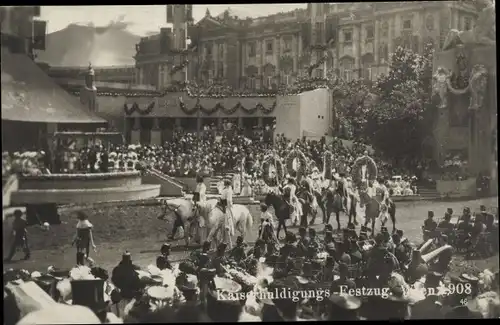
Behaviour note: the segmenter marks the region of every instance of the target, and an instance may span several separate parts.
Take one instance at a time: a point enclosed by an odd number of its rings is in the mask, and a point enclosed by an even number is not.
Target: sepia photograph
[[[137,323],[274,322],[351,320],[500,319],[496,45],[495,0],[310,3],[17,6],[0,6],[1,34],[1,81],[4,325]]]

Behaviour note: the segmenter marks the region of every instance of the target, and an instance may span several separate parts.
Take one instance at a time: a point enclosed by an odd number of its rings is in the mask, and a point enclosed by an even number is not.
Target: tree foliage
[[[430,130],[424,121],[426,114],[434,105],[432,99],[432,59],[433,51],[432,44],[427,44],[422,55],[405,48],[398,47],[391,57],[389,74],[380,76],[373,86],[372,90],[378,97],[377,103],[368,112],[366,127],[365,131],[372,141],[374,146],[383,152],[386,156],[394,158],[399,164],[404,164],[414,158],[420,158],[422,154],[422,143],[425,136]]]

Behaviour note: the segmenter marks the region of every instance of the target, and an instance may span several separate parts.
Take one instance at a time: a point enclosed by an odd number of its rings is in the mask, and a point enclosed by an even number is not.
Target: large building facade
[[[415,2],[308,4],[308,8],[252,19],[241,19],[228,10],[218,16],[213,16],[207,11],[205,17],[196,24],[180,21],[182,14],[174,14],[173,28],[163,28],[160,34],[143,38],[137,46],[136,62],[137,82],[154,86],[160,89],[170,86],[173,82],[185,79],[206,85],[221,82],[238,89],[272,89],[284,84],[290,84],[299,75],[309,73],[313,76],[324,77],[329,70],[346,79],[359,78],[374,80],[382,73],[387,72],[389,56],[400,44],[421,53],[426,43],[432,43],[436,49],[440,49],[450,29],[468,30],[472,28],[477,14],[476,8],[467,1],[425,1]],[[189,38],[186,44],[186,33]]]

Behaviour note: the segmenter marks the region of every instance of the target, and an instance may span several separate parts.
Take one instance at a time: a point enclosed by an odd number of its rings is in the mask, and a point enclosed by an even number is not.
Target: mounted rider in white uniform
[[[223,230],[224,240],[229,246],[229,248],[232,248],[232,241],[231,239],[234,234],[234,225],[232,213],[233,199],[233,191],[231,185],[231,180],[224,180],[224,188],[222,191],[220,199],[220,205],[224,213],[223,226]]]

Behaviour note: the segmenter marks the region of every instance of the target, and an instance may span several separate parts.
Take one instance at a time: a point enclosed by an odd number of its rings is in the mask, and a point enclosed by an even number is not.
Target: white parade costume
[[[221,200],[225,200],[226,202],[226,211],[224,219],[224,231],[227,231],[229,236],[228,240],[229,242],[230,247],[231,245],[231,237],[234,236],[234,224],[231,210],[233,205],[233,191],[231,187],[228,187],[224,188],[221,194]]]
[[[296,195],[296,186],[292,184],[288,184],[284,187],[286,188],[290,188],[290,203],[295,209],[294,213],[292,214],[291,218],[294,223],[299,221],[299,218],[302,214],[302,208],[300,203]]]
[[[203,183],[201,183],[196,185],[195,193],[199,193],[199,198],[200,202],[204,202],[207,200],[206,193],[206,185]]]

